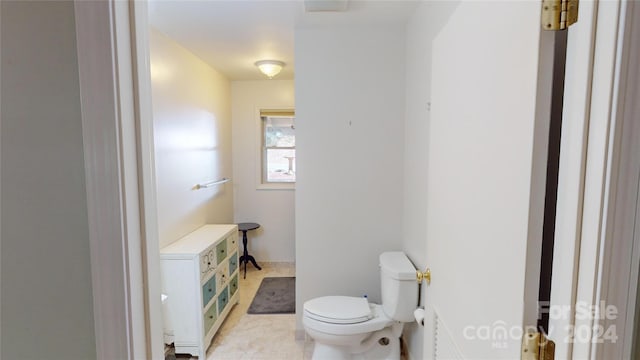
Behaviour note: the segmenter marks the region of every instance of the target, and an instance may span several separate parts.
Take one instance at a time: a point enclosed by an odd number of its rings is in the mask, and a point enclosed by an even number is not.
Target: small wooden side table
[[[243,244],[244,248],[243,255],[239,259],[240,265],[244,264],[244,277],[246,280],[246,275],[247,263],[251,262],[253,266],[259,270],[262,270],[258,264],[253,256],[249,255],[247,241],[248,243],[247,231],[258,229],[260,225],[256,223],[238,223],[238,230],[243,232]]]

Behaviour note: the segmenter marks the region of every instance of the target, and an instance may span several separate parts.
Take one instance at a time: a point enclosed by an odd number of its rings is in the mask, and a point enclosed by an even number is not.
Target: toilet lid
[[[352,324],[367,321],[373,317],[369,304],[366,298],[358,297],[336,296],[327,296],[313,299],[305,302],[304,307],[305,314],[311,318],[320,321],[339,324]]]

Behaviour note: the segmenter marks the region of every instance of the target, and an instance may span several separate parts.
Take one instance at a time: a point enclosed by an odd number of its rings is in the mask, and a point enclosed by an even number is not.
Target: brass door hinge
[[[563,30],[578,21],[578,10],[579,0],[542,0],[542,26],[544,30]]]
[[[525,334],[524,333],[521,354],[521,360],[554,360],[555,352],[555,343],[551,340],[547,338],[545,334],[538,332],[529,333]]]

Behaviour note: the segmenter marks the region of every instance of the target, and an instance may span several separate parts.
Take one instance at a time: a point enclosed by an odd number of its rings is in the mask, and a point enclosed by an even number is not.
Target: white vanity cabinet
[[[188,235],[161,249],[161,273],[163,293],[168,296],[163,306],[164,314],[164,330],[165,344],[174,343],[176,353],[187,353],[204,360],[209,343],[231,309],[238,301],[238,232],[237,225],[205,225]]]

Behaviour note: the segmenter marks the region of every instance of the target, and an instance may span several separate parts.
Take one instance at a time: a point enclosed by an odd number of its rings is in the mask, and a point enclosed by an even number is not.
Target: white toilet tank
[[[397,321],[404,322],[410,322],[414,320],[413,312],[417,308],[418,298],[418,284],[416,280],[416,271],[413,265],[406,255],[402,252],[386,252],[381,254],[379,258],[380,264],[381,289],[383,310],[387,316]]]

